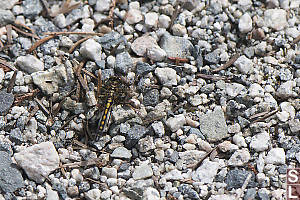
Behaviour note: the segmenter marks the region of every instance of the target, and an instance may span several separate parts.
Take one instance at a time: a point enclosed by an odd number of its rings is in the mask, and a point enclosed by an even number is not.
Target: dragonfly
[[[111,76],[111,77],[105,80],[103,84],[102,85],[101,76],[99,81],[98,82],[98,102],[103,104],[99,104],[99,108],[103,107],[103,112],[98,124],[97,133],[95,140],[98,141],[100,136],[101,136],[106,132],[108,131],[110,122],[111,114],[112,109],[113,105],[121,104],[125,104],[126,100],[127,99],[128,99],[130,89],[127,82],[126,81],[123,77],[117,76]]]

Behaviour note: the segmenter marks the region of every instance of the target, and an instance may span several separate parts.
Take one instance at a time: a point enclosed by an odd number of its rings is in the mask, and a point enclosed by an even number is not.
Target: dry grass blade
[[[11,79],[10,80],[10,81],[7,88],[7,93],[11,93],[13,87],[15,82],[17,73],[19,71],[15,70],[17,71],[14,71],[14,73]]]
[[[80,1],[78,2],[74,2],[70,0],[65,0],[67,1],[64,1],[58,11],[54,13],[50,13],[50,14],[51,17],[55,17],[60,14],[65,14],[70,12],[75,9],[76,9],[80,6],[81,2]]]
[[[15,21],[14,24],[14,26],[25,29],[33,34],[35,34],[35,31],[27,26],[17,21]]]
[[[116,0],[112,0],[111,4],[111,8],[109,12],[109,17],[108,17],[110,20],[109,24],[111,28],[112,29],[113,29],[114,23],[113,17],[115,6],[116,8]]]
[[[101,36],[105,35],[103,33],[87,32],[45,32],[44,35],[52,35],[56,36],[61,35],[69,35],[73,34],[77,35],[75,34],[80,35],[92,35]]]
[[[175,11],[173,13],[173,15],[172,15],[170,24],[168,28],[170,30],[174,24],[175,20],[177,17],[181,9],[180,8],[180,4],[179,6],[180,2],[181,1],[177,0],[174,7],[175,7]]]
[[[62,167],[67,168],[72,168],[85,167],[93,165],[97,165],[100,161],[101,164],[102,159],[100,158],[94,158],[96,159],[92,159],[85,161],[76,162],[64,164],[63,163]]]
[[[5,69],[6,71],[7,69],[8,68],[11,70],[16,71],[17,69],[12,65],[6,61],[0,58],[0,67],[2,67],[6,73]]]
[[[273,111],[264,115],[265,116],[260,117],[254,121],[251,122],[251,124],[258,122],[263,121],[268,118],[275,114],[280,110],[277,109]]]
[[[196,73],[196,77],[199,78],[211,80],[215,81],[222,80],[226,80],[226,81],[231,79],[231,78],[223,76],[220,76],[210,75],[198,73],[197,75]]]
[[[28,51],[30,53],[34,50],[39,46],[51,39],[55,37],[57,35],[50,35],[48,36],[47,36],[41,39],[34,43]]]
[[[10,25],[6,25],[7,37],[7,41],[8,45],[12,44],[12,33],[11,35],[12,29],[12,25],[8,24]]]
[[[73,52],[78,45],[91,38],[92,38],[92,36],[88,36],[88,37],[83,38],[79,40],[69,49],[69,53],[73,53]]]
[[[205,159],[210,156],[210,154],[217,150],[218,146],[218,145],[212,149],[208,152],[195,164],[188,166],[189,167],[193,169],[194,170],[196,170],[199,166],[200,168],[200,166]]]
[[[48,2],[45,0],[40,0],[42,3],[45,9],[48,16],[51,16],[51,10],[50,10]]]
[[[215,73],[228,68],[229,67],[240,57],[240,54],[238,53],[236,54],[226,63],[220,67],[214,70],[211,71],[214,73]]]
[[[23,35],[30,37],[32,37],[36,39],[40,39],[36,34],[32,33],[26,32],[14,26],[12,26],[13,29],[18,32],[22,34]]]
[[[28,117],[25,122],[25,126],[30,120],[36,113],[39,109],[39,107],[37,104],[33,109]]]
[[[41,108],[43,112],[47,114],[48,117],[50,114],[49,110],[43,105],[42,101],[38,100],[40,99],[35,98],[34,100],[38,103],[39,107]]]

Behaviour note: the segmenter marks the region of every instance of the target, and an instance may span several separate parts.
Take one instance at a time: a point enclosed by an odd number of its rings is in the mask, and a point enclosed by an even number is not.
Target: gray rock
[[[4,151],[0,151],[0,190],[5,193],[13,192],[18,189],[24,186],[24,183],[22,175],[20,172],[12,163],[9,153]]]
[[[172,86],[177,85],[177,75],[175,70],[171,68],[166,67],[164,68],[156,68],[155,70],[155,74],[158,78],[161,83],[165,86]]]
[[[247,177],[250,172],[243,170],[237,169],[233,169],[228,172],[226,176],[225,183],[227,184],[226,188],[228,189],[226,190],[230,190],[234,188],[237,189],[237,188],[241,188],[245,181]],[[252,172],[251,171],[252,175],[251,178],[247,186],[247,188],[251,188],[256,186],[255,179],[255,174]]]
[[[247,13],[245,13],[239,20],[238,29],[239,27],[240,32],[245,33],[246,33],[252,30],[252,21],[251,16]]]
[[[43,9],[43,7],[40,1],[38,0],[25,0],[24,2],[23,0],[24,15],[25,17],[34,18],[34,17],[39,15],[39,14]]]
[[[246,190],[245,194],[243,199],[245,200],[252,199],[256,199],[257,195],[257,192],[255,188],[250,188]]]
[[[57,152],[52,142],[42,142],[44,143],[36,144],[27,148],[13,155],[18,165],[25,171],[29,178],[37,182],[37,183],[41,183],[44,182],[45,178],[46,177],[53,171],[59,167],[59,157]]]
[[[150,72],[155,70],[155,68],[154,67],[149,65],[148,63],[142,62],[137,62],[136,67],[136,71],[137,75],[144,75]]]
[[[142,164],[141,166],[137,166],[134,170],[132,175],[133,179],[137,180],[141,179],[145,179],[151,177],[152,177],[153,173],[151,166],[150,166],[147,164]]]
[[[95,10],[99,12],[102,12],[109,11],[110,7],[110,0],[97,0],[96,3]]]
[[[237,166],[243,166],[247,163],[248,163],[251,157],[249,152],[248,149],[244,149],[246,148],[239,150],[235,151],[233,155],[232,155],[228,161],[228,165]]]
[[[192,174],[192,178],[194,181],[198,181],[204,183],[212,184],[214,179],[217,174],[218,170],[220,166],[219,163],[215,162],[212,162],[207,159],[205,159],[200,167],[198,167],[196,171],[193,173]]]
[[[155,39],[153,37],[146,35],[147,36],[142,36],[135,39],[131,46],[131,48],[136,55],[141,56],[145,56],[147,52],[147,49],[150,49],[156,47],[156,48],[160,48],[157,43]]]
[[[235,65],[239,71],[244,74],[248,74],[252,72],[253,70],[254,62],[253,64],[252,60],[249,59],[245,56],[244,55],[240,56],[234,63],[234,67]]]
[[[196,164],[206,153],[205,151],[193,150],[186,150],[188,151],[180,152],[179,153],[179,158],[181,158],[177,161],[180,162],[186,165],[187,166]]]
[[[245,90],[245,86],[241,85],[243,84],[235,83],[226,83],[226,86],[225,90],[228,96],[232,98],[236,97],[238,95],[244,90]]]
[[[180,180],[184,179],[182,175],[182,172],[177,169],[174,169],[164,175],[163,178],[167,180],[168,181]]]
[[[169,118],[166,122],[166,124],[171,131],[174,132],[175,132],[181,128],[186,122],[185,116],[183,114],[179,114],[179,115],[174,116],[176,117]]]
[[[66,69],[63,64],[58,66],[56,66],[46,71],[41,71],[33,73],[31,75],[33,81],[42,91],[48,95],[50,95],[59,90],[59,87],[61,87],[67,84],[69,80]]]
[[[139,125],[134,125],[130,130],[126,132],[126,136],[125,147],[130,149],[137,144],[140,139],[145,136],[148,131],[148,129],[143,126]]]
[[[159,91],[157,89],[153,89],[148,91],[144,94],[143,103],[146,106],[156,106],[159,102]]]
[[[88,200],[100,200],[101,195],[101,191],[100,190],[95,188],[96,189],[92,189],[84,193],[84,197]]]
[[[111,157],[116,158],[127,159],[129,160],[132,156],[131,151],[127,149],[124,147],[119,147],[117,148],[112,152]]]
[[[20,68],[21,69],[26,72],[30,74],[35,73],[33,72],[43,71],[44,69],[44,63],[34,56],[32,55],[28,55],[26,56],[21,56],[16,59],[16,63]]]
[[[74,22],[82,18],[83,14],[81,9],[79,8],[77,9],[73,9],[66,17],[66,23],[65,21],[66,26],[73,24]]]
[[[115,168],[103,167],[102,170],[102,175],[107,177],[108,178],[117,178],[117,169]]]
[[[155,147],[153,140],[153,137],[147,136],[146,137],[139,140],[138,143],[138,150],[143,153],[148,152],[156,148]]]
[[[193,51],[194,51],[194,48],[191,42],[185,38],[176,36],[172,36],[169,34],[164,34],[161,39],[159,44],[162,49],[166,51],[167,57],[175,57],[186,58],[187,56],[191,56]]]
[[[158,190],[152,187],[148,187],[143,193],[143,199],[146,200],[159,200],[160,198],[160,194]]]
[[[24,140],[23,139],[23,135],[19,128],[18,128],[11,130],[11,131],[9,135],[10,140],[16,144],[20,145]]]
[[[295,81],[287,81],[283,83],[279,86],[279,87],[276,92],[276,96],[277,96],[284,99],[287,98],[292,97],[296,97],[297,95],[297,93],[293,91],[293,87],[297,86],[296,85]]]
[[[80,53],[85,57],[94,61],[99,61],[101,60],[102,48],[100,44],[93,39],[88,39],[88,40],[81,44]]]
[[[129,53],[127,52],[124,52],[120,53],[116,55],[115,68],[116,71],[123,74],[127,74],[133,66],[133,62],[131,57]]]
[[[165,131],[163,123],[160,121],[156,122],[155,122],[151,124],[151,126],[155,133],[158,137],[163,137],[163,136],[165,133]]]
[[[14,101],[14,95],[11,93],[7,93],[7,92],[3,90],[1,91],[0,92],[0,114],[4,114],[9,110],[12,105]]]
[[[7,10],[8,10],[12,9],[14,5],[18,3],[18,0],[9,0],[11,1],[4,0],[0,0],[0,4],[2,9]]]
[[[158,46],[156,47],[152,47],[147,49],[147,56],[151,61],[155,62],[159,61],[163,61],[164,60],[166,56],[166,52]]]
[[[274,148],[270,150],[265,158],[265,162],[268,164],[273,164],[280,165],[285,164],[285,152],[283,148]]]
[[[257,152],[263,151],[267,150],[269,145],[270,137],[269,133],[265,132],[261,132],[263,133],[260,133],[252,137],[250,144],[250,148],[256,151]]]
[[[10,24],[14,22],[15,21],[15,17],[11,11],[9,10],[0,9],[0,27],[2,27],[8,24]]]
[[[200,130],[209,142],[216,142],[221,140],[229,136],[228,134],[228,130],[225,119],[224,114],[221,108],[220,107],[216,107],[214,111],[203,115],[199,116],[200,126]]]
[[[248,90],[249,92],[249,96],[253,98],[258,97],[264,97],[264,90],[259,84],[255,83],[254,83],[252,84],[251,84]]]
[[[127,13],[126,18],[126,22],[129,24],[135,24],[141,21],[142,19],[143,21],[143,17],[141,11],[137,9],[131,8],[133,9],[129,9],[129,11]]]
[[[125,48],[124,44],[121,43],[127,43],[125,37],[117,32],[113,31],[109,32],[111,33],[106,34],[103,36],[99,38],[98,38],[97,42],[99,42],[104,49],[111,49],[119,45],[117,49],[120,52],[116,51],[116,53],[118,53],[123,52]]]
[[[291,132],[295,134],[300,133],[300,120],[298,119],[292,119],[294,120],[289,120],[289,122],[288,122]]]
[[[287,17],[287,14],[285,10],[281,9],[269,9],[264,12],[264,17],[265,25],[274,29],[277,31],[279,31],[283,29],[288,25],[286,17]]]
[[[220,60],[220,52],[218,49],[214,51],[205,55],[204,59],[209,63],[214,64],[218,64]]]

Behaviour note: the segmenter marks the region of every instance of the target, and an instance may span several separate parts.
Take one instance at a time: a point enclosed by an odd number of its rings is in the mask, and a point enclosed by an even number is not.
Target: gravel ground
[[[300,0],[269,0],[265,1],[249,0],[209,0],[205,1],[189,0],[128,1],[94,0],[83,1],[29,0],[0,0],[0,192],[0,199],[85,199],[89,200],[108,199],[143,199],[148,200],[169,199],[234,200],[243,199],[278,200],[285,199],[286,169],[299,166],[300,160],[300,141],[298,135],[300,131],[300,50],[298,45],[300,38]],[[112,109],[103,131],[97,131],[97,125],[105,106]],[[112,106],[105,104],[110,99],[114,100]]]

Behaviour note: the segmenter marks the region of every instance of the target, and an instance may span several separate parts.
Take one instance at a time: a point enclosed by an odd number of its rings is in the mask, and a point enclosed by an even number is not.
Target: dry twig
[[[280,110],[277,109],[273,111],[266,114],[261,117],[259,117],[259,118],[255,120],[250,123],[251,124],[258,122],[263,121],[271,116],[275,114]]]
[[[174,7],[175,7],[175,11],[174,11],[172,16],[171,19],[170,24],[168,28],[169,31],[172,27],[175,21],[175,20],[177,17],[180,11],[180,4],[179,6],[180,2],[181,1],[177,0]]]
[[[54,13],[50,13],[51,18],[52,17],[55,17],[60,14],[64,14],[68,13],[77,8],[80,6],[80,2],[81,1],[77,2],[71,4],[72,1],[70,0],[65,0],[62,4],[58,11]]]
[[[16,31],[22,34],[23,35],[30,37],[32,37],[36,39],[40,39],[36,34],[32,33],[26,32],[20,29],[15,26],[12,25],[11,27]]]
[[[17,73],[18,73],[17,69],[15,72],[14,70],[14,73],[12,77],[9,82],[7,89],[7,93],[11,93],[12,90],[15,83]]]
[[[51,39],[55,37],[57,35],[51,35],[47,36],[35,42],[28,51],[30,53],[34,50],[39,46]]]
[[[87,32],[45,32],[44,35],[52,35],[56,36],[61,35],[69,35],[73,34],[77,35],[75,34],[80,35],[90,35],[103,36],[103,33]]]
[[[0,67],[3,68],[4,72],[10,71],[11,70],[16,71],[17,69],[12,65],[3,59],[0,58]]]
[[[212,149],[208,152],[195,164],[189,166],[187,167],[194,169],[192,170],[196,170],[199,166],[200,168],[200,166],[205,159],[210,156],[210,155],[213,151],[217,150],[218,146],[218,145]]]
[[[73,53],[73,52],[78,45],[91,38],[92,38],[92,36],[88,36],[88,37],[83,38],[79,40],[69,49],[69,53]]]
[[[238,53],[236,54],[226,63],[220,67],[216,69],[212,70],[212,73],[215,73],[228,68],[229,67],[240,57],[240,54]]]
[[[13,25],[9,24],[7,26],[6,24],[7,38],[7,43],[8,45],[12,44],[12,33],[11,35],[12,30],[12,26]]]
[[[197,75],[196,73],[196,77],[199,78],[211,80],[216,81],[221,80],[225,80],[227,81],[231,79],[230,77],[220,76],[210,75],[198,73]]]

